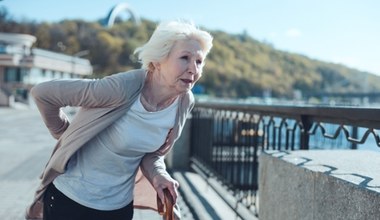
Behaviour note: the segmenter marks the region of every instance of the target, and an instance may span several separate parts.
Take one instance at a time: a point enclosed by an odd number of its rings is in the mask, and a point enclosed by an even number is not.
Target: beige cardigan
[[[146,73],[144,70],[133,70],[123,73],[116,74],[97,80],[55,80],[39,84],[32,88],[31,93],[41,114],[43,120],[53,137],[57,139],[58,141],[48,162],[41,176],[41,183],[35,195],[34,201],[28,208],[26,214],[26,219],[43,219],[43,195],[48,185],[59,175],[65,172],[66,165],[71,156],[82,146],[88,141],[116,120],[126,113],[138,96],[144,84]],[[168,153],[179,136],[186,121],[186,119],[194,104],[194,98],[191,91],[180,96],[178,109],[175,124],[168,134],[167,140],[156,152],[147,154],[143,157],[138,174],[136,178],[134,197],[134,206],[140,208],[149,208],[157,210],[156,193],[154,189],[150,183],[156,174],[168,175],[164,162],[164,156]],[[60,108],[65,106],[79,106],[81,107],[71,123],[66,116],[60,112]]]

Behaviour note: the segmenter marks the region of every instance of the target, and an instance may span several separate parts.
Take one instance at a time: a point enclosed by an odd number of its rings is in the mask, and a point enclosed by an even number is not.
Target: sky
[[[178,19],[192,20],[196,25],[213,31],[218,30],[233,34],[246,32],[255,39],[272,45],[276,49],[304,55],[310,58],[323,61],[342,64],[352,68],[380,75],[380,0],[374,0],[235,0],[231,1],[217,0],[193,0],[189,1],[173,0],[130,0],[126,1],[116,0],[66,0],[62,1],[46,0],[0,0],[0,6],[4,6],[12,17],[19,20],[24,19],[38,21],[56,22],[65,19],[83,19],[87,21],[94,21],[106,17],[111,8],[120,3],[127,3],[137,16],[157,22]],[[130,15],[126,12],[119,15],[123,18],[128,19]]]

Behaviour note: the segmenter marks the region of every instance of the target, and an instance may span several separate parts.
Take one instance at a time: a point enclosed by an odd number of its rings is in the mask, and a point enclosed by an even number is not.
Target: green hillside
[[[264,92],[270,92],[274,97],[291,98],[295,91],[300,91],[304,94],[308,93],[329,92],[380,92],[380,77],[369,73],[363,72],[340,65],[319,61],[300,55],[277,50],[270,45],[260,42],[245,34],[233,35],[220,31],[207,30],[214,36],[214,46],[207,59],[204,74],[199,83],[206,94],[219,97],[241,97],[262,96]],[[116,23],[110,30],[102,26],[97,22],[90,22],[79,20],[67,20],[56,23],[40,23],[29,21],[14,21],[3,8],[0,13],[0,32],[24,33],[33,35],[37,37],[36,47],[69,54],[74,54],[79,51],[86,50],[91,51],[87,57],[94,67],[95,77],[112,74],[141,66],[133,55],[134,49],[147,41],[156,26],[154,22],[144,19],[138,27],[129,21]]]

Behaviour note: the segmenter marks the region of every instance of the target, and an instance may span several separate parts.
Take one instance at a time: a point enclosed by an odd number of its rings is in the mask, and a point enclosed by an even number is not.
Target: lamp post
[[[89,50],[84,50],[80,51],[72,55],[72,65],[71,72],[74,76],[75,72],[75,66],[76,64],[75,59],[78,58],[85,56],[89,54]]]
[[[78,52],[74,54],[73,53],[73,57],[81,57],[89,54],[89,50],[83,50]]]

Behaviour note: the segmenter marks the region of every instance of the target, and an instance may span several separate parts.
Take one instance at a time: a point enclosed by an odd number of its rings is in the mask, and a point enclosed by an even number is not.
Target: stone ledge
[[[309,151],[294,151],[290,152],[272,151],[268,151],[260,155],[259,180],[259,205],[260,203],[259,215],[261,220],[310,219],[377,219],[380,215],[380,211],[378,207],[380,203],[380,153],[371,151],[333,150],[314,150]]]

